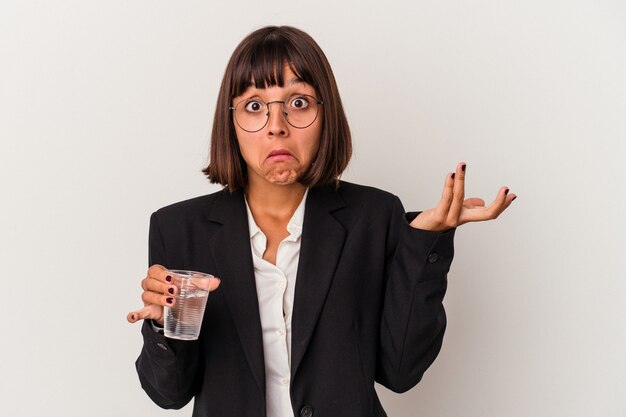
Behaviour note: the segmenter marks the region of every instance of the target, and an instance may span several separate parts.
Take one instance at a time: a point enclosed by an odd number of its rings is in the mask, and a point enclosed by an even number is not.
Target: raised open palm
[[[466,164],[462,162],[457,165],[456,172],[447,175],[441,199],[436,207],[422,212],[411,222],[411,226],[420,229],[434,231],[445,231],[469,222],[477,222],[495,219],[505,210],[517,196],[509,192],[509,188],[505,186],[501,187],[492,203],[487,206],[482,198],[472,198],[464,199],[465,187]]]

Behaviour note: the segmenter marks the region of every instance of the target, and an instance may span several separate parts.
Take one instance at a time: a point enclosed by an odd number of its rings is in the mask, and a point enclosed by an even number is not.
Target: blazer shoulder
[[[345,181],[341,181],[337,191],[348,205],[357,204],[372,204],[376,203],[380,205],[392,205],[395,199],[399,198],[390,192],[375,187],[353,183]]]
[[[201,215],[205,215],[210,212],[217,201],[221,198],[224,193],[228,193],[227,189],[223,189],[213,193],[192,198],[170,204],[156,210],[154,214],[160,217],[165,218],[195,217]]]

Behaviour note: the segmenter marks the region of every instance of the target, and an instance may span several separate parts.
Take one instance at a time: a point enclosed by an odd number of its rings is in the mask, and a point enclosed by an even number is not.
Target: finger
[[[167,295],[175,295],[180,291],[178,287],[173,280],[172,283],[164,282],[150,277],[146,277],[142,282],[141,288],[145,291],[149,291]]]
[[[210,280],[210,284],[209,291],[213,291],[217,289],[221,283],[221,280],[219,279],[220,278],[214,277]]]
[[[436,216],[442,224],[447,217],[453,199],[453,195],[454,181],[455,173],[449,173],[446,178],[441,198],[439,203],[435,209]]]
[[[152,304],[160,306],[166,306],[170,307],[176,304],[176,298],[168,294],[167,295],[163,295],[159,293],[148,291],[144,291],[141,296],[142,301],[147,305]]]
[[[194,280],[193,284],[197,287],[210,292],[213,291],[218,288],[221,282],[220,278],[215,277],[211,277],[208,279],[202,279]]]
[[[142,281],[141,286],[144,291],[151,291],[165,294],[174,295],[178,293],[178,289],[176,285],[174,285],[173,275],[164,267],[158,264],[154,264],[148,269],[146,278]]]
[[[502,211],[505,207],[506,199],[507,199],[508,187],[502,187],[498,192],[497,196],[491,204],[485,207],[476,208],[465,210],[459,223],[463,224],[469,222],[475,222],[495,219]]]
[[[454,179],[453,196],[447,219],[447,224],[450,226],[456,226],[459,220],[464,200],[466,167],[466,162],[460,162],[457,166]]]
[[[500,208],[495,217],[499,217],[500,214],[506,210],[517,197],[515,194],[509,192],[509,191],[508,187],[505,192],[504,191],[505,196],[503,205]]]
[[[154,264],[148,269],[147,278],[149,278],[166,283],[172,283],[172,274],[163,266],[158,264]]]
[[[127,318],[128,323],[134,323],[140,320],[147,319],[151,319],[159,322],[162,320],[163,312],[162,308],[152,305],[151,306],[147,306],[139,310],[132,312],[128,313]]]
[[[503,186],[499,190],[497,195],[493,202],[487,207],[487,214],[489,219],[493,219],[497,218],[500,213],[506,208],[507,200],[507,196],[509,192],[509,187]]]
[[[130,323],[134,323],[138,321],[147,317],[149,313],[149,307],[145,307],[141,309],[127,314],[127,321]]]

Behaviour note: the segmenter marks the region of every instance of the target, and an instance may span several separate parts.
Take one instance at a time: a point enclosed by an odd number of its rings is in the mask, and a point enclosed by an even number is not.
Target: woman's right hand
[[[143,292],[141,297],[144,304],[142,309],[128,313],[127,318],[128,322],[134,323],[142,319],[151,319],[163,327],[164,319],[163,306],[174,306],[176,302],[175,296],[178,292],[178,287],[172,284],[172,277],[169,271],[161,265],[155,264],[148,269],[146,277],[141,281],[141,285]],[[207,290],[212,291],[219,287],[220,281],[218,277],[214,277],[209,280]]]
[[[142,319],[151,319],[163,326],[164,319],[163,306],[173,306],[176,301],[175,296],[177,292],[177,287],[171,284],[172,278],[167,269],[161,265],[155,264],[148,269],[146,277],[141,282],[141,287],[143,291],[141,298],[144,304],[142,309],[128,313],[127,318],[128,322],[134,323]]]

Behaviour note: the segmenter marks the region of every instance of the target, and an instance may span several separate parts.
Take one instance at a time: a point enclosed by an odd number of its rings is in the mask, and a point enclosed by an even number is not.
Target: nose
[[[268,113],[268,133],[271,135],[278,135],[283,136],[287,134],[288,128],[286,119],[287,115],[283,108],[284,102],[280,101],[275,101],[267,103]],[[271,108],[271,104],[276,104],[275,108]]]

